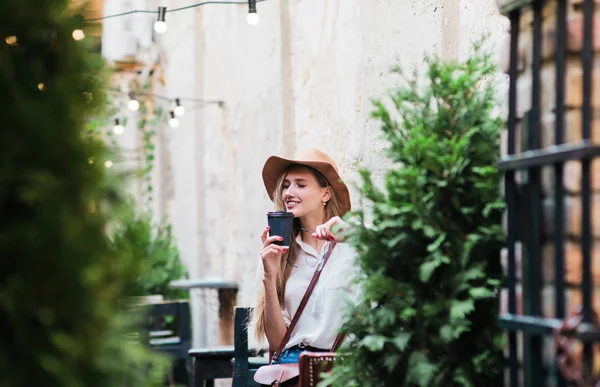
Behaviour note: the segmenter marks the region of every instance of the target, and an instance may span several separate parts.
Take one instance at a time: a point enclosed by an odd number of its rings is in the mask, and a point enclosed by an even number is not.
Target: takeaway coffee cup
[[[276,241],[273,243],[282,246],[290,246],[293,228],[293,221],[294,217],[293,213],[289,212],[279,211],[274,212],[267,212],[268,224],[270,228],[269,233],[270,236],[279,236],[283,237],[283,241]]]

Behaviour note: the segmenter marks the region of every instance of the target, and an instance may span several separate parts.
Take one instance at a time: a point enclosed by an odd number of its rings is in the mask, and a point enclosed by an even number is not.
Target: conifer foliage
[[[131,327],[118,305],[140,274],[141,264],[115,247],[108,237],[108,227],[118,206],[120,190],[107,179],[103,143],[86,134],[86,122],[104,100],[103,64],[99,57],[86,49],[86,41],[74,41],[72,31],[81,27],[67,10],[67,0],[2,0],[0,7],[0,386],[37,386],[60,387],[153,386],[148,377],[164,371],[145,348],[131,343]]]
[[[490,387],[503,385],[503,342],[497,319],[502,271],[499,259],[503,238],[501,219],[503,203],[500,193],[500,174],[495,167],[499,154],[499,139],[502,123],[494,114],[496,103],[493,80],[497,69],[478,43],[473,56],[461,63],[446,63],[432,56],[427,59],[424,77],[414,75],[407,79],[399,69],[395,69],[406,82],[388,94],[394,108],[390,109],[381,101],[376,101],[372,117],[378,120],[388,145],[387,154],[395,166],[385,173],[385,187],[378,190],[367,170],[362,172],[362,193],[366,199],[368,212],[354,213],[350,242],[358,249],[361,273],[358,279],[361,290],[358,302],[351,310],[345,329],[352,339],[342,350],[345,359],[335,366],[327,381],[336,386],[405,386],[450,387],[455,386]]]

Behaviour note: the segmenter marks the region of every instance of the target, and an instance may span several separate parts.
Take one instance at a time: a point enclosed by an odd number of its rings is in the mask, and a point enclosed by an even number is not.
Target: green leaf
[[[439,267],[442,263],[440,260],[436,259],[423,263],[419,268],[420,272],[420,279],[423,283],[428,281],[435,270],[435,269]]]
[[[494,292],[486,288],[482,287],[474,287],[476,288],[472,288],[468,291],[472,298],[479,299],[488,298],[492,298],[496,295],[495,294]]]
[[[422,387],[427,387],[429,386],[437,371],[437,366],[431,363],[425,354],[421,352],[413,352],[409,359],[407,379],[408,383],[414,383]]]
[[[444,342],[448,343],[454,339],[453,330],[454,329],[452,325],[443,325],[440,329],[439,333],[441,338]]]
[[[401,351],[405,350],[409,342],[412,335],[409,333],[402,332],[397,334],[396,335],[392,340],[393,344]]]
[[[416,309],[408,307],[401,311],[399,318],[404,321],[408,321],[411,319],[415,316],[417,312]]]
[[[474,304],[473,300],[469,300],[457,301],[453,301],[451,306],[450,313],[451,318],[456,319],[460,319],[465,318],[467,314],[471,313],[474,309]]]
[[[446,239],[446,234],[444,233],[438,236],[438,237],[434,242],[427,246],[427,251],[429,252],[433,252],[439,249],[441,245]]]
[[[399,363],[402,358],[400,355],[396,354],[388,354],[384,357],[383,361],[385,368],[391,373],[395,370]]]
[[[382,350],[387,340],[387,338],[382,336],[375,335],[371,335],[364,338],[359,342],[359,346],[362,346],[368,349],[373,352],[376,352]]]

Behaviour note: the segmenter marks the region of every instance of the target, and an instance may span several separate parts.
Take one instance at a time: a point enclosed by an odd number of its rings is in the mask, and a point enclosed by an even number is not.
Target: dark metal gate
[[[600,148],[591,143],[592,103],[593,31],[594,0],[515,0],[502,7],[502,13],[509,17],[511,23],[509,104],[508,109],[508,155],[501,160],[499,167],[505,174],[505,190],[507,209],[508,285],[508,313],[500,317],[500,325],[509,332],[509,363],[508,382],[511,387],[524,385],[530,387],[553,386],[593,386],[594,342],[600,341],[600,330],[597,325],[592,307],[592,255],[591,180],[590,167],[592,160],[600,154]],[[577,6],[583,15],[583,43],[580,56],[583,75],[581,113],[582,141],[565,143],[565,77],[567,69],[567,19],[568,7]],[[582,260],[581,281],[576,286],[565,282],[565,245],[569,237],[565,231],[565,190],[563,184],[565,162],[571,160],[581,161],[581,231],[579,239]],[[553,202],[553,230],[551,238],[555,253],[553,316],[544,316],[542,309],[542,265],[543,221],[550,221],[544,214],[542,203],[542,171],[545,167],[552,169],[554,180],[551,194]],[[542,93],[540,72],[542,64],[543,38],[553,39],[556,86],[552,91],[555,102],[555,146],[541,147],[541,105]],[[519,58],[519,29],[524,13],[533,12],[531,35],[532,49],[525,54],[531,57],[531,107],[522,119],[522,137],[517,139],[517,82]],[[568,307],[566,293],[573,286],[580,288],[582,298],[581,313],[564,324]],[[544,5],[555,4],[556,32],[552,37],[542,36]],[[518,283],[515,245],[518,241],[522,247],[522,272],[521,279],[523,314],[517,312],[518,295],[516,288]],[[570,339],[583,343],[582,364],[571,363],[573,357],[569,347]],[[517,141],[521,141],[523,152],[515,153]],[[552,359],[542,357],[550,351]]]

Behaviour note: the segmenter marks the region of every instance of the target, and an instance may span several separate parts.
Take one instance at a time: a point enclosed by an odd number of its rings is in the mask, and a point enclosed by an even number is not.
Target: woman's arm
[[[288,246],[279,246],[272,243],[278,240],[280,241],[284,239],[279,236],[273,236],[267,237],[269,226],[263,232],[261,236],[263,243],[263,249],[260,254],[264,270],[263,283],[265,291],[264,325],[265,333],[271,349],[276,350],[282,341],[287,329],[284,320],[277,294],[276,282],[282,255],[287,251]]]
[[[276,282],[274,279],[270,279],[265,277],[263,280],[265,291],[265,314],[264,319],[265,333],[271,349],[276,350],[282,341],[287,329],[282,313],[277,295]]]

